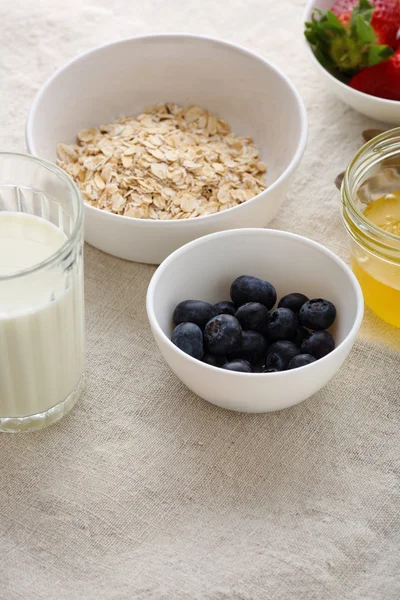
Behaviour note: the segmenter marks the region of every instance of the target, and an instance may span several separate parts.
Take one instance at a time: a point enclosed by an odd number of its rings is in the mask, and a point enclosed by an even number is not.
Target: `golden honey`
[[[365,303],[381,318],[388,323],[400,328],[400,288],[396,289],[377,280],[361,267],[353,257],[352,262],[353,270],[360,284],[363,291]]]
[[[376,225],[381,229],[395,235],[400,236],[400,191],[389,194],[387,194],[369,204],[364,212],[364,217]]]
[[[400,328],[400,127],[379,136],[364,146],[350,164],[346,172],[342,187],[342,201],[343,219],[349,236],[351,257],[353,270],[362,288],[365,302],[378,316],[388,323]]]
[[[358,279],[363,291],[365,302],[381,319],[400,328],[400,268],[382,260],[365,256],[364,260],[358,259],[353,255],[352,260],[353,270]],[[400,191],[392,194],[388,194],[369,204],[364,213],[365,217],[381,229],[395,235],[400,235]]]
[[[384,261],[364,252],[355,252],[352,257],[352,266],[362,288],[366,305],[370,307],[381,319],[400,328],[400,269],[389,261]],[[381,229],[395,235],[400,235],[400,190],[394,193],[385,195],[369,204],[364,212],[364,216],[372,223],[376,225]]]

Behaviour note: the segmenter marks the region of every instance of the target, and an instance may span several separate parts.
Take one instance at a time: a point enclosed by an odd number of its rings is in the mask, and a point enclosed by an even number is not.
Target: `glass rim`
[[[351,208],[349,216],[356,227],[359,229],[359,220],[366,230],[379,237],[384,241],[395,242],[400,243],[400,236],[393,234],[382,229],[366,218],[362,212],[358,210],[353,201],[352,194],[350,191],[350,184],[351,178],[354,168],[361,164],[363,158],[373,147],[378,146],[381,142],[388,141],[394,137],[399,136],[399,141],[398,152],[400,155],[400,126],[392,129],[385,131],[372,139],[361,147],[349,164],[346,169],[342,185],[342,201],[345,208]],[[383,146],[376,149],[385,152],[385,147]],[[382,160],[386,159],[383,153]],[[392,250],[394,246],[389,246]]]
[[[72,195],[75,199],[77,203],[77,212],[76,221],[71,233],[63,245],[55,252],[42,261],[32,266],[9,275],[0,275],[0,281],[8,281],[37,272],[55,262],[68,250],[74,245],[81,231],[83,222],[83,203],[79,189],[71,177],[62,169],[55,164],[51,162],[26,153],[0,151],[0,161],[4,158],[9,157],[22,159],[34,162],[54,173],[62,179],[67,185]],[[0,187],[2,183],[0,180]]]

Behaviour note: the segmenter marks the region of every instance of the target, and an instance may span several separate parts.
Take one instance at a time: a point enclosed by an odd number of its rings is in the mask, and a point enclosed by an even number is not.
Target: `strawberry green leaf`
[[[367,44],[371,43],[373,44],[376,40],[376,36],[373,28],[370,23],[365,20],[361,15],[358,15],[355,21],[355,30],[357,35],[357,39]]]
[[[356,29],[356,21],[359,16],[365,21],[370,24],[371,22],[373,13],[376,7],[370,3],[369,0],[361,0],[354,8],[352,12],[351,19],[351,24],[353,29]]]
[[[328,71],[333,70],[336,66],[334,62],[329,56],[329,55],[325,53],[319,45],[317,45],[315,49],[315,56],[322,66],[326,68]]]
[[[317,10],[313,13],[311,22],[305,23],[305,36],[311,45],[315,45],[320,42],[328,46],[333,34],[337,36],[346,34],[346,31],[336,16],[331,13],[331,16],[328,16],[329,10],[327,14]]]
[[[382,62],[390,58],[394,53],[393,49],[388,46],[384,45],[372,45],[369,49],[368,58],[367,62],[369,66],[373,66]]]
[[[329,28],[334,31],[339,31],[343,33],[344,34],[346,34],[346,31],[343,25],[338,18],[333,12],[328,10],[326,13],[326,27]]]
[[[311,21],[305,24],[305,36],[313,48],[316,57],[323,66],[337,75],[341,74],[344,77],[353,75],[365,67],[381,62],[390,56],[390,50],[384,46],[375,46],[376,36],[371,23],[374,7],[368,0],[359,0],[357,6],[353,8],[351,27],[345,27],[332,11],[323,12],[319,10],[315,10],[312,15]]]
[[[317,29],[313,27],[305,30],[305,36],[309,42],[310,44],[315,45],[319,42],[328,42],[327,38],[329,37],[327,32],[326,32],[321,29]]]
[[[340,70],[344,72],[352,72],[356,71],[363,65],[365,48],[364,44],[357,41],[349,37],[337,37],[333,39],[329,49],[329,54],[332,59]]]

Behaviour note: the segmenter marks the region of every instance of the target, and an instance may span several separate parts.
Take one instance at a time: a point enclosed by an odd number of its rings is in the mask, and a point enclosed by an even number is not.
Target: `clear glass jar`
[[[400,191],[400,128],[396,128],[380,135],[364,145],[347,168],[341,190],[343,220],[349,236],[352,266],[363,290],[365,302],[376,314],[389,324],[400,327],[400,237],[380,228],[365,217],[364,212],[369,204],[387,194]]]
[[[83,207],[79,191],[70,177],[57,166],[27,155],[6,153],[0,153],[0,431],[24,431],[47,426],[62,417],[73,407],[82,390],[84,378],[84,310],[83,287]]]

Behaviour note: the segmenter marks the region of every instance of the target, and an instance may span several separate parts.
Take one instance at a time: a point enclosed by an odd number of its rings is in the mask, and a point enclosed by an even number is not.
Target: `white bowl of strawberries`
[[[311,0],[307,6],[305,14],[305,34],[308,51],[317,70],[323,78],[327,87],[352,108],[371,118],[385,122],[400,125],[400,0]]]

